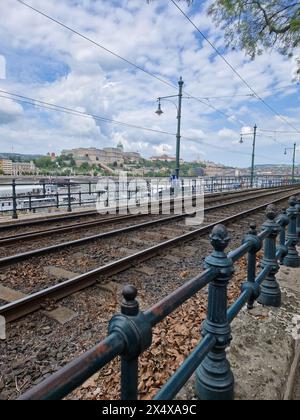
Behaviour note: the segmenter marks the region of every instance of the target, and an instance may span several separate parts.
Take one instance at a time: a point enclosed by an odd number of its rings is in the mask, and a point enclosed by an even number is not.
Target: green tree
[[[208,14],[212,17],[217,26],[221,27],[224,31],[227,44],[234,49],[242,49],[253,59],[267,50],[275,50],[288,57],[292,57],[297,49],[300,45],[300,2],[291,0],[269,0],[265,1],[259,0],[214,0],[208,10]],[[295,76],[295,80],[300,81],[300,55],[297,59],[298,65]],[[182,0],[189,4],[193,3],[193,0]],[[156,0],[147,0],[148,3]],[[196,6],[198,2],[194,2]]]
[[[300,2],[288,0],[276,0],[260,1],[238,0],[216,0],[210,7],[208,13],[220,27],[224,30],[228,46],[245,50],[247,54],[254,58],[265,50],[275,49],[284,55],[292,56],[296,49],[300,44]]]
[[[35,160],[35,164],[38,168],[45,169],[52,169],[56,168],[56,166],[55,162],[53,162],[49,156],[44,156]]]

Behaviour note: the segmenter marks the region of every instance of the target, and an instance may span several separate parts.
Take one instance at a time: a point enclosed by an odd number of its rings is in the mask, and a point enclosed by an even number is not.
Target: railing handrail
[[[127,381],[122,372],[122,385],[132,389],[122,394],[124,396],[137,395],[130,378],[137,380],[137,366],[138,358],[151,344],[152,328],[163,320],[175,310],[209,284],[208,318],[203,325],[203,339],[196,347],[153,399],[173,399],[205,358],[205,364],[197,373],[198,389],[204,394],[204,398],[212,392],[222,392],[225,398],[233,395],[233,383],[223,389],[207,390],[201,374],[206,368],[206,375],[218,362],[217,358],[211,366],[208,358],[214,359],[214,352],[223,349],[224,361],[226,358],[225,349],[230,340],[230,324],[247,302],[250,308],[257,299],[269,306],[277,306],[280,301],[280,291],[275,275],[279,268],[277,260],[279,256],[295,262],[295,247],[299,241],[300,215],[300,201],[293,197],[289,199],[290,208],[278,218],[275,206],[271,205],[266,209],[267,219],[258,235],[253,224],[242,245],[226,255],[224,251],[230,240],[225,226],[219,225],[214,228],[210,239],[215,250],[211,256],[206,259],[206,270],[180,287],[144,312],[140,312],[136,298],[137,292],[135,288],[129,286],[123,290],[124,299],[121,314],[114,316],[110,322],[109,335],[96,346],[23,395],[20,399],[58,399],[66,396],[117,356],[122,355],[122,368],[128,375]],[[241,294],[228,310],[226,304],[227,296],[226,292],[227,284],[233,274],[233,263],[248,254],[248,280],[243,284]],[[219,304],[224,312],[228,323],[219,325],[217,320],[221,313],[216,318],[214,311],[221,310],[214,303],[211,307],[212,299],[218,295]],[[260,273],[256,275],[256,255],[264,244],[264,256]],[[288,227],[288,240],[276,250],[276,238]],[[268,290],[264,289],[264,281],[268,279]],[[271,281],[274,290],[268,295]],[[226,379],[230,381],[230,370],[228,370]],[[217,346],[218,350],[213,350]]]

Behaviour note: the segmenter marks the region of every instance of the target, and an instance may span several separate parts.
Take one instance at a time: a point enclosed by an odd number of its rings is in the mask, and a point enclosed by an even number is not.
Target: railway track
[[[252,208],[246,208],[248,202],[243,203],[244,208],[241,212],[241,203],[239,200],[239,211],[233,214],[232,209],[226,208],[226,214],[215,216],[213,222],[210,217],[205,221],[205,225],[158,243],[152,246],[145,248],[145,242],[143,242],[143,249],[136,251],[132,249],[128,249],[130,255],[114,258],[108,256],[108,263],[99,266],[99,263],[94,264],[94,268],[80,275],[74,275],[74,277],[66,281],[61,282],[42,290],[35,292],[20,300],[4,306],[0,307],[0,315],[4,316],[7,321],[12,321],[22,316],[39,309],[48,300],[56,300],[73,294],[94,284],[105,277],[109,277],[127,270],[158,255],[169,251],[173,248],[182,246],[187,243],[200,238],[208,234],[217,223],[230,224],[238,220],[243,219],[253,213],[262,212],[270,202],[269,197],[268,200]],[[287,200],[290,195],[281,193],[280,197],[271,201],[273,203],[279,203]],[[42,265],[50,262],[46,260],[41,262]],[[50,285],[48,276],[45,285]],[[33,262],[32,270],[36,269]],[[14,272],[19,273],[20,269]],[[118,243],[120,243],[120,238],[118,238]],[[161,225],[158,225],[161,230]]]
[[[59,252],[68,248],[82,246],[97,241],[101,241],[121,235],[131,233],[143,229],[147,229],[151,227],[159,227],[166,224],[175,223],[182,221],[187,217],[182,213],[181,215],[173,215],[168,217],[156,216],[151,218],[147,215],[143,217],[135,215],[122,217],[118,219],[118,223],[125,222],[125,226],[114,230],[109,230],[110,227],[114,227],[110,220],[98,222],[100,221],[85,224],[74,227],[59,228],[9,237],[0,239],[0,246],[3,246],[0,250],[0,268],[2,268],[32,258]],[[264,200],[280,193],[272,191],[267,193],[259,194],[247,194],[246,198],[235,199],[224,203],[205,208],[205,215],[215,211],[227,210],[233,206],[248,203],[253,200]],[[108,231],[97,233],[93,229],[99,222],[101,226],[108,225]],[[72,237],[68,240],[63,242],[56,242],[62,238],[61,233],[71,233]],[[86,230],[82,238],[81,229],[93,227],[92,231]],[[15,243],[22,250],[16,254],[11,255],[11,252],[16,253]],[[36,249],[35,244],[35,240],[39,240],[39,245],[42,244],[41,248]],[[130,220],[137,220],[142,223],[129,224]],[[34,241],[33,243],[26,247],[23,242]],[[60,235],[57,238],[48,239],[52,235]],[[46,240],[40,241],[41,237],[46,237]],[[78,233],[72,234],[74,228]],[[66,239],[66,234],[63,238]]]
[[[272,201],[279,207],[285,207],[290,193],[272,200],[268,199],[265,203],[243,210],[238,206],[228,214],[209,216],[205,226],[166,241],[100,267],[75,278],[25,297],[18,301],[0,307],[0,315],[5,316],[7,321],[7,340],[0,342],[0,360],[1,364],[0,393],[3,399],[15,398],[83,352],[98,343],[106,334],[107,320],[119,309],[117,291],[129,282],[139,288],[139,300],[143,309],[148,307],[183,283],[201,272],[203,259],[211,252],[211,246],[207,236],[214,224],[222,222],[227,225],[232,237],[231,248],[237,247],[248,230],[250,222],[255,222],[259,227],[265,220],[264,209]],[[95,387],[88,385],[80,389],[73,398],[94,398],[96,394],[105,397],[113,395],[113,388],[117,385],[118,379],[114,380],[118,367],[110,366],[103,373],[100,381],[95,381]],[[75,317],[65,324],[60,324],[47,315],[56,305],[78,313]],[[239,294],[240,285],[246,274],[242,270],[235,275],[228,292]],[[147,268],[153,268],[153,274],[149,275],[135,269],[147,261]],[[156,369],[170,369],[174,364],[172,357],[168,357],[167,366],[156,366]],[[200,324],[197,320],[192,337],[197,339]],[[197,300],[194,310],[198,313],[202,311]],[[201,305],[204,305],[204,317],[206,296],[204,291]],[[159,343],[155,343],[155,351],[161,351]],[[164,328],[173,328],[171,323]],[[115,288],[110,290],[112,283]]]

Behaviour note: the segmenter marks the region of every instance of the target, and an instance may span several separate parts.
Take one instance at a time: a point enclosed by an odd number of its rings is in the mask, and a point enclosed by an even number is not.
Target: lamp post
[[[179,179],[180,169],[180,154],[181,132],[181,125],[182,107],[183,91],[183,87],[184,83],[182,77],[180,77],[180,79],[178,83],[179,87],[179,91],[178,95],[173,95],[169,96],[161,97],[158,98],[158,108],[156,112],[157,115],[160,116],[164,113],[163,112],[161,108],[161,101],[164,100],[169,100],[172,98],[178,98],[178,105],[171,101],[176,107],[177,109],[177,123],[176,146],[176,165],[175,174],[177,179]]]
[[[294,143],[293,148],[285,148],[285,150],[284,154],[287,155],[287,150],[293,150],[293,156],[292,173],[292,181],[294,184],[295,176],[295,165],[296,151],[297,145],[298,144]]]
[[[250,184],[252,189],[254,184],[255,166],[255,155],[256,145],[257,129],[257,125],[255,124],[253,133],[241,134],[240,144],[242,144],[244,143],[243,138],[243,136],[248,135],[253,135],[252,155],[251,168],[251,179]]]

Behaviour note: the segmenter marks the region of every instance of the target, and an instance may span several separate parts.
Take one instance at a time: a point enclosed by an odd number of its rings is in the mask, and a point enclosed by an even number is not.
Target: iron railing
[[[97,188],[97,182],[95,181],[72,183],[69,179],[59,183],[51,181],[42,180],[35,184],[18,183],[14,178],[11,183],[0,184],[0,214],[12,214],[12,219],[18,219],[18,212],[32,213],[45,210],[66,208],[68,212],[72,212],[74,208],[79,208],[89,206],[95,206],[101,195],[101,191]],[[221,177],[201,178],[203,181],[202,187],[205,194],[211,194],[251,188],[251,179],[247,176],[242,177]],[[281,176],[257,176],[254,180],[253,189],[258,188],[262,189],[275,188],[300,183],[300,177],[292,181],[292,178]],[[118,202],[117,207],[125,207],[131,198],[130,194],[136,197],[137,201],[141,200],[142,192],[137,186],[135,191],[129,192],[124,187],[120,188],[118,180],[111,177],[106,179],[116,182],[118,186],[117,196],[112,198]],[[166,186],[170,183],[168,178],[157,178],[149,179],[145,178],[143,179],[147,184],[147,191],[152,198],[161,190],[160,183]],[[183,178],[181,182],[186,194],[193,189],[199,179],[193,178]],[[128,178],[128,184],[136,181]],[[5,194],[1,192],[1,188],[9,192]],[[58,192],[64,187],[65,192]],[[29,191],[23,192],[26,187]],[[53,191],[47,192],[50,187]]]
[[[138,396],[138,380],[139,358],[143,352],[151,346],[153,328],[207,285],[209,286],[207,317],[202,326],[202,340],[153,399],[158,400],[172,400],[183,387],[192,375],[196,371],[196,393],[200,400],[229,400],[234,398],[234,377],[227,359],[226,350],[232,340],[230,324],[246,303],[251,310],[255,301],[269,307],[279,307],[281,303],[281,292],[276,277],[281,262],[290,267],[298,267],[300,262],[296,247],[299,243],[300,231],[300,200],[294,196],[289,199],[289,208],[278,216],[275,205],[268,205],[266,212],[267,219],[259,234],[252,223],[249,232],[245,237],[241,246],[229,253],[225,253],[231,239],[225,226],[219,225],[214,228],[210,236],[213,252],[205,261],[205,271],[184,284],[144,313],[139,310],[136,287],[126,286],[123,290],[123,301],[121,307],[121,313],[113,317],[109,323],[108,336],[96,346],[21,396],[21,400],[52,399],[61,399],[65,397],[116,357],[121,355],[121,400],[136,400]],[[228,310],[227,286],[234,274],[234,264],[248,254],[247,278],[242,286],[241,295]],[[257,274],[257,253],[263,248],[263,257],[261,263],[261,270]]]

